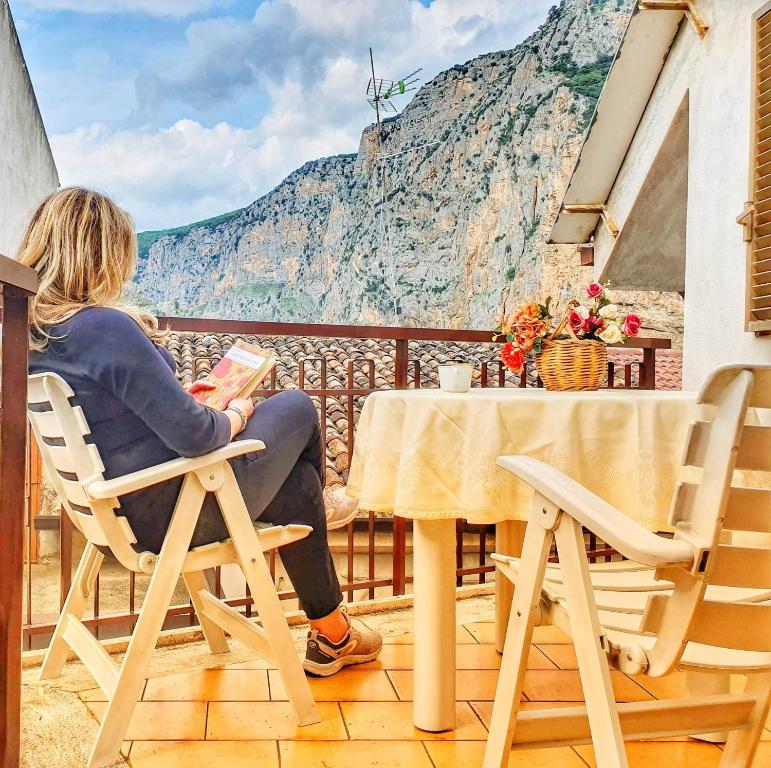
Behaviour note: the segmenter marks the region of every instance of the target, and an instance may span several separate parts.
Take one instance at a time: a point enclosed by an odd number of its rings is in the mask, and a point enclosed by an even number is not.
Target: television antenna
[[[370,46],[369,50],[371,74],[366,90],[366,100],[376,113],[377,148],[376,159],[380,167],[381,187],[380,226],[380,251],[388,268],[393,306],[394,317],[402,315],[402,308],[397,296],[397,283],[388,232],[386,202],[386,179],[387,161],[394,157],[441,143],[438,141],[426,143],[389,154],[384,154],[383,149],[382,119],[381,114],[397,114],[397,107],[393,104],[394,99],[416,90],[422,68],[418,68],[401,79],[391,80],[377,77],[375,70],[373,51]]]

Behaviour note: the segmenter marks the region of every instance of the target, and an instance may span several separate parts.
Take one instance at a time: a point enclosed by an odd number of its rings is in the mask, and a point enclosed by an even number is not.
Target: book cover
[[[204,380],[215,385],[215,389],[198,392],[194,396],[199,403],[222,411],[232,399],[249,397],[275,366],[275,359],[270,352],[255,345],[238,340],[227,352]]]

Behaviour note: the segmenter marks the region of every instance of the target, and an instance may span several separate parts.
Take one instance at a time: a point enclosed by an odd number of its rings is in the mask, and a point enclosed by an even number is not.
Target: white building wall
[[[702,0],[699,5],[711,28],[700,45],[692,46],[689,64],[690,134],[688,215],[686,245],[686,281],[684,359],[684,388],[697,388],[709,370],[719,363],[731,361],[771,362],[771,337],[758,337],[745,330],[745,309],[748,253],[742,230],[735,220],[749,197],[752,106],[752,54],[753,14],[768,3],[757,0]]]
[[[7,0],[0,0],[0,254],[13,256],[27,218],[41,198],[58,187],[58,176],[31,82],[24,61]]]

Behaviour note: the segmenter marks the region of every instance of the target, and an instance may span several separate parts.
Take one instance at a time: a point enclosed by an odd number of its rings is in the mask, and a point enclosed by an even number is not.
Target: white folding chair
[[[46,372],[29,377],[28,416],[46,467],[67,514],[88,541],[41,668],[41,679],[61,675],[70,649],[80,658],[109,700],[88,764],[92,768],[109,765],[116,759],[143,686],[148,665],[179,577],[183,577],[212,654],[229,651],[225,632],[239,639],[278,667],[300,725],[319,722],[315,704],[263,553],[306,537],[312,528],[298,525],[254,528],[228,459],[265,447],[257,440],[236,441],[203,457],[178,459],[110,480],[103,479],[104,467],[96,447],[83,439],[90,431],[81,408],[70,403],[74,392],[60,376]],[[152,575],[122,666],[118,667],[81,620],[104,557],[99,548],[108,548],[122,565],[132,571]],[[119,496],[177,477],[184,479],[160,554],[135,550],[136,539],[126,518],[116,514]],[[261,623],[254,623],[210,593],[204,570],[233,562],[242,569]],[[190,543],[206,493],[215,493],[231,539],[190,550]]]
[[[771,534],[771,491],[761,487],[746,487],[734,470],[771,471],[771,429],[748,419],[748,407],[771,409],[771,366],[732,366],[719,367],[709,378],[698,398],[710,415],[691,424],[683,465],[702,469],[697,481],[678,484],[669,519],[675,530],[673,539],[652,533],[556,469],[526,456],[499,457],[498,464],[535,488],[521,559],[494,555],[501,572],[516,584],[483,768],[506,766],[511,747],[592,743],[598,765],[607,768],[627,766],[624,740],[730,731],[720,766],[742,768],[751,765],[767,717],[771,692],[771,546],[736,546],[725,542],[733,531]],[[554,624],[573,637],[586,706],[551,710],[519,711],[529,646],[536,624]],[[744,692],[615,704],[608,665],[627,673],[659,677],[677,669],[718,674],[739,673],[749,676]],[[581,526],[590,529],[629,560],[588,566]],[[551,543],[556,542],[559,564],[548,565]]]

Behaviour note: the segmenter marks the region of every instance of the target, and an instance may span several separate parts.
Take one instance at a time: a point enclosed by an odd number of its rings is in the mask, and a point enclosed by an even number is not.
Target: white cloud
[[[182,225],[243,206],[307,159],[322,155],[329,148],[338,153],[348,148],[354,137],[333,131],[320,130],[290,144],[277,141],[275,135],[267,135],[260,129],[244,129],[221,123],[209,128],[191,120],[182,120],[160,131],[141,129],[110,132],[105,126],[97,124],[62,135],[52,137],[52,146],[63,184],[79,184],[97,188],[110,194],[133,215],[140,230]],[[290,114],[287,125],[294,121]]]
[[[360,132],[374,117],[363,95],[369,75],[368,45],[374,46],[379,76],[396,78],[423,66],[422,78],[429,79],[441,70],[485,52],[513,47],[538,26],[554,0],[438,0],[427,7],[413,0],[267,0],[258,6],[253,19],[217,18],[193,22],[187,29],[186,51],[172,65],[146,69],[137,80],[136,128],[111,131],[98,125],[53,137],[52,143],[63,182],[95,185],[115,195],[135,216],[140,229],[166,227],[186,223],[246,205],[304,162],[318,157],[357,150]],[[153,127],[153,117],[174,104],[181,114],[222,111],[252,96],[267,97],[268,107],[255,127],[239,128],[222,122],[210,129],[193,120],[182,120],[169,127]],[[182,6],[181,0],[158,0],[160,4]],[[140,4],[143,0],[121,0],[122,4]],[[52,3],[66,0],[25,0]]]
[[[13,5],[21,10],[48,12],[70,11],[80,13],[99,13],[103,14],[140,13],[156,16],[184,17],[208,11],[214,8],[229,5],[229,0],[19,0]]]

